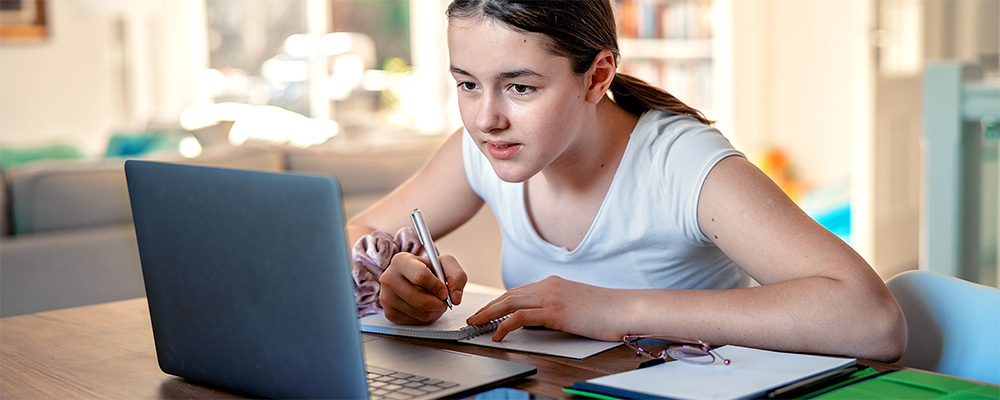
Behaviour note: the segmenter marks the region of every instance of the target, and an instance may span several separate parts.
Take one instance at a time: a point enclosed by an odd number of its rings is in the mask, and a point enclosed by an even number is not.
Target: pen
[[[427,253],[432,265],[434,274],[442,281],[448,290],[447,295],[446,302],[450,310],[453,306],[447,280],[441,264],[437,250],[434,244],[429,230],[421,212],[419,209],[415,209],[411,215],[411,219],[416,230],[420,242]]]

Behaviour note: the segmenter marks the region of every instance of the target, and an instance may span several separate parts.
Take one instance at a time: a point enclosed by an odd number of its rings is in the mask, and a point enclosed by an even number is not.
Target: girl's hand
[[[491,302],[466,320],[471,325],[479,325],[508,314],[513,314],[499,325],[493,336],[493,341],[500,341],[510,332],[522,327],[540,326],[605,341],[620,341],[625,333],[620,327],[623,323],[623,309],[619,307],[623,291],[603,288],[566,280],[556,276],[550,276],[540,281],[512,289]]]
[[[461,303],[463,290],[467,282],[467,276],[454,257],[447,255],[440,256],[441,263],[447,277],[448,287],[434,274],[429,260],[406,252],[401,252],[392,257],[389,265],[379,278],[381,287],[379,298],[387,319],[398,324],[430,324],[437,320],[447,309],[447,288],[451,289],[452,300],[456,305]]]

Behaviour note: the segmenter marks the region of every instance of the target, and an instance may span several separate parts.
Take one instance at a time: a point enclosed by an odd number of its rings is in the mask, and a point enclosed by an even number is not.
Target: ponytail
[[[651,85],[639,79],[623,73],[616,73],[610,86],[610,90],[613,99],[620,107],[634,114],[639,115],[651,109],[690,116],[707,125],[715,123],[706,118],[703,113],[689,106],[667,92]]]
[[[550,39],[549,48],[554,54],[569,58],[572,72],[582,74],[589,70],[602,50],[612,51],[617,64],[619,57],[614,11],[610,0],[571,0],[549,1],[523,0],[452,0],[446,11],[447,18],[487,18],[498,21],[520,31],[538,33]],[[687,105],[669,93],[632,76],[618,73],[614,77],[609,90],[614,101],[624,109],[638,116],[651,109],[690,116],[707,125],[713,124],[701,112]]]

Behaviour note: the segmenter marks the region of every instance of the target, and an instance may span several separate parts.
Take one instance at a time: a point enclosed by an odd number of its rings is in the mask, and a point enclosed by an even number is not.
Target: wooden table
[[[145,297],[117,302],[10,317],[0,319],[0,399],[45,398],[112,398],[117,399],[176,398],[240,398],[240,395],[201,386],[161,372],[157,363]],[[393,339],[535,365],[538,373],[512,386],[536,394],[554,397],[567,397],[562,388],[575,382],[633,369],[643,360],[622,345],[584,360],[528,354],[470,345],[415,339]],[[861,361],[878,369],[895,369],[900,367],[879,363]]]

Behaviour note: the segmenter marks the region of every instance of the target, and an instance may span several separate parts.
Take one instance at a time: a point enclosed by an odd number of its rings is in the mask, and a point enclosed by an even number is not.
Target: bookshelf
[[[615,0],[621,60],[619,71],[644,80],[669,92],[691,106],[701,110],[711,119],[718,119],[716,86],[717,82],[716,66],[718,57],[717,42],[713,33],[713,12],[717,0]]]

